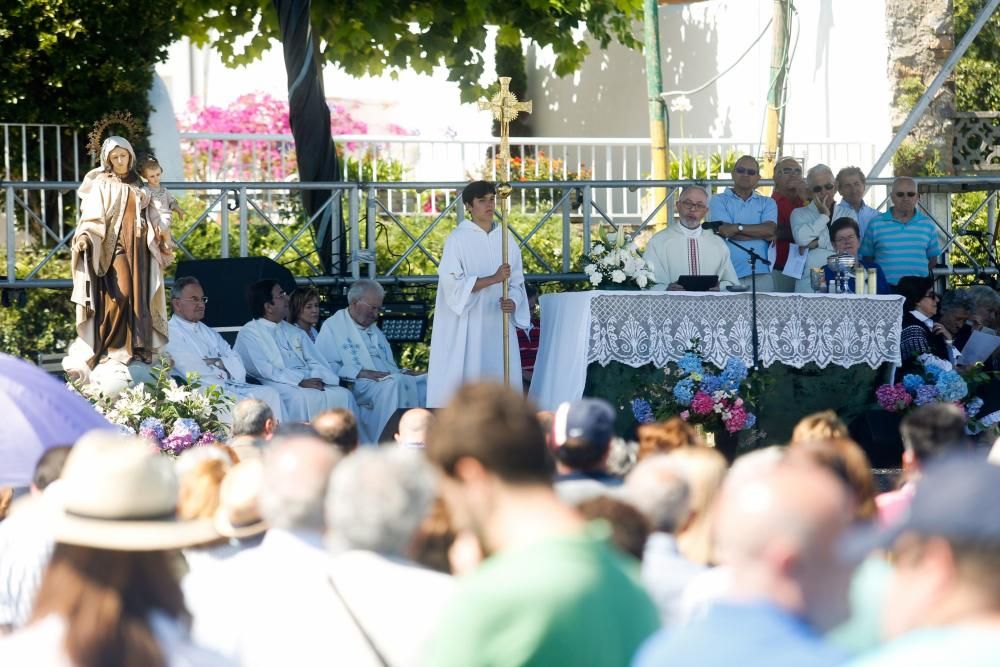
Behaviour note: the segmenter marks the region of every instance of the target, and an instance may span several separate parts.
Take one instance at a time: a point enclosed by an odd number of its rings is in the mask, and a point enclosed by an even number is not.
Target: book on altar
[[[1000,336],[984,333],[980,331],[973,331],[969,339],[961,351],[961,365],[972,365],[979,362],[982,362],[989,358],[1000,345]]]

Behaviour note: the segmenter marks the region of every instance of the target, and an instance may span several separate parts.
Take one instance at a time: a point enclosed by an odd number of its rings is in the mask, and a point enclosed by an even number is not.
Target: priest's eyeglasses
[[[363,300],[359,299],[357,302],[364,305],[373,313],[378,313],[382,310],[381,306],[377,306],[370,304]]]
[[[681,200],[680,203],[681,205],[693,210],[704,210],[708,208],[704,203],[698,202],[693,202],[689,200]]]
[[[194,296],[180,299],[178,299],[184,301],[188,301],[192,303],[207,303],[209,299],[207,296]]]

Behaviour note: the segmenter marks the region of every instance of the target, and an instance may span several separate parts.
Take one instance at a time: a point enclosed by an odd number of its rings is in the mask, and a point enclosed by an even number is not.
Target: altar
[[[658,380],[658,369],[682,356],[696,337],[706,360],[721,366],[730,355],[752,364],[751,301],[750,293],[709,292],[587,291],[542,295],[542,334],[529,395],[540,409],[553,410],[561,403],[589,395],[603,396],[627,413],[627,399],[641,395],[642,386]],[[757,294],[760,365],[774,375],[774,391],[765,396],[761,410],[771,440],[787,437],[788,425],[806,413],[827,407],[840,411],[849,403],[853,411],[872,401],[875,384],[885,379],[880,369],[900,362],[900,334],[903,300],[899,295]],[[822,375],[831,379],[827,391],[804,391]],[[621,424],[631,417],[623,414]]]

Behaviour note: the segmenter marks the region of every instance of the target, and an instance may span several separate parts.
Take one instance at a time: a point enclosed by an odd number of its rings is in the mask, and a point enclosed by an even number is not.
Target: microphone
[[[719,228],[725,223],[721,221],[710,221],[702,223],[701,228],[704,230],[710,231],[716,233],[718,233]]]
[[[983,237],[988,236],[988,232],[984,231],[974,230],[964,230],[953,233],[956,236],[960,236]]]

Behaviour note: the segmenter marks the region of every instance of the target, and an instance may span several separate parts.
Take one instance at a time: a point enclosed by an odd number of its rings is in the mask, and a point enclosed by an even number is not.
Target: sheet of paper
[[[791,243],[789,246],[788,256],[782,273],[787,276],[797,279],[801,279],[806,266],[808,255],[808,251],[800,253],[798,244]]]
[[[973,331],[972,335],[962,350],[960,361],[961,365],[970,365],[986,360],[1000,345],[1000,336],[984,333],[980,331]]]

